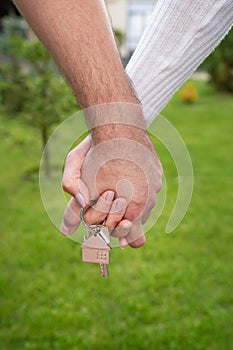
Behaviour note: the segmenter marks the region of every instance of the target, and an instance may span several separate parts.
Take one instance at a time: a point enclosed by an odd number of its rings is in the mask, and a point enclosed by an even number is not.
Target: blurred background
[[[178,184],[176,167],[166,149],[158,140],[154,140],[163,165],[168,188],[166,205],[158,222],[147,234],[147,245],[137,250],[127,248],[123,251],[116,248],[111,251],[110,279],[101,279],[97,264],[82,264],[80,246],[60,234],[51,223],[42,205],[38,183],[38,172],[42,150],[50,134],[58,124],[80,108],[47,52],[15,9],[11,1],[2,0],[0,6],[0,156],[1,163],[0,182],[0,229],[0,350],[92,349],[221,350],[233,350],[233,284],[232,279],[233,265],[232,209],[233,197],[232,175],[233,129],[233,30],[186,83],[178,91],[162,113],[180,132],[190,153],[194,169],[194,192],[188,212],[180,226],[171,234],[165,234],[165,227],[176,199]],[[137,44],[154,6],[154,1],[108,0],[107,5],[123,62],[127,63]],[[52,177],[52,167],[48,153],[46,171]]]

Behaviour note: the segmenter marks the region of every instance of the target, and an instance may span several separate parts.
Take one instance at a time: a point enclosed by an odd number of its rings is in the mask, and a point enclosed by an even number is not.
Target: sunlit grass
[[[232,263],[233,259],[232,244],[232,212],[233,194],[232,181],[233,165],[232,161],[233,131],[232,121],[233,97],[215,94],[210,87],[203,83],[196,83],[199,91],[199,99],[192,105],[184,105],[177,95],[162,113],[178,130],[184,139],[193,161],[195,181],[193,197],[188,213],[180,226],[170,235],[163,233],[177,192],[175,166],[163,146],[156,143],[165,171],[168,187],[168,197],[165,209],[155,228],[147,236],[147,244],[139,250],[127,248],[123,251],[114,248],[111,253],[110,279],[100,278],[97,265],[81,263],[80,246],[61,235],[51,224],[42,206],[37,182],[26,181],[24,177],[25,171],[38,165],[40,157],[40,148],[38,136],[34,129],[27,128],[18,121],[1,118],[1,152],[1,196],[0,207],[1,213],[0,298],[0,348],[4,350],[91,349],[107,349],[205,350],[230,350],[233,346],[233,302]]]

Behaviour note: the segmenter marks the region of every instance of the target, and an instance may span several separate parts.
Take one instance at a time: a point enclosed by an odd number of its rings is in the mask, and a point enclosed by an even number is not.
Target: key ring
[[[81,220],[84,225],[89,232],[92,231],[94,234],[95,232],[95,234],[100,232],[100,228],[99,225],[91,225],[87,224],[84,217],[85,209],[83,208],[81,208],[80,215]]]
[[[81,208],[80,215],[81,220],[87,231],[90,237],[92,234],[96,236],[96,235],[100,235],[104,241],[108,244],[110,243],[110,236],[108,228],[103,224],[105,224],[105,220],[102,225],[91,225],[87,224],[87,223],[84,217],[85,209],[83,208]],[[103,228],[107,229],[107,234],[106,231],[103,231]]]

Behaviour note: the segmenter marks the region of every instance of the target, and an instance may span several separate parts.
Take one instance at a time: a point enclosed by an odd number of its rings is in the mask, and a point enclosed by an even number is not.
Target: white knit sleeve
[[[148,107],[152,112],[145,117],[148,126],[156,116],[164,107],[171,97],[180,86],[194,71],[219,43],[229,30],[233,23],[233,0],[158,0],[156,4],[150,20],[130,61],[126,67],[126,71],[133,83],[138,96],[143,106]]]

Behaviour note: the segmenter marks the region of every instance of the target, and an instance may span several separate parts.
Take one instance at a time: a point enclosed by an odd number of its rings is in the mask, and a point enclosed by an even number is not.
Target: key
[[[107,264],[101,263],[100,264],[100,272],[101,276],[106,277],[108,277],[108,271]]]
[[[110,251],[111,247],[109,246],[110,240],[110,235],[109,231],[107,227],[103,225],[87,225],[84,218],[84,212],[81,211],[81,217],[88,233],[84,237],[84,242],[81,246],[82,250],[82,261],[87,262],[100,263],[100,274],[104,277],[108,277],[108,270],[107,266],[110,260]]]
[[[84,242],[81,246],[82,250],[82,261],[87,262],[100,263],[100,272],[101,276],[108,277],[108,271],[107,266],[109,263],[110,258],[109,253],[111,249],[107,242],[111,240],[108,240],[109,235],[107,227],[99,225],[93,226],[89,226],[88,233],[84,238]]]

